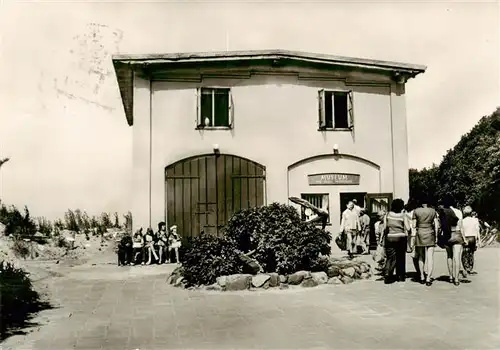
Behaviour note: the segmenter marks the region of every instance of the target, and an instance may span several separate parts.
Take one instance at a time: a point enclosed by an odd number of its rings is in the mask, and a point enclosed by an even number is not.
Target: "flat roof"
[[[112,59],[116,72],[126,116],[129,125],[133,125],[133,66],[146,66],[150,69],[156,66],[166,68],[185,63],[209,63],[287,59],[307,64],[324,66],[324,69],[344,67],[345,68],[402,73],[412,77],[424,72],[428,68],[424,65],[414,64],[359,58],[277,49],[271,50],[231,51],[207,52],[191,52],[156,54],[113,54]]]

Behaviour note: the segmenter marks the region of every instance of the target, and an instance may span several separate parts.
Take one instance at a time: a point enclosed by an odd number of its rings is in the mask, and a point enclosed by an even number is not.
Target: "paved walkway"
[[[457,287],[445,282],[436,281],[431,288],[410,281],[388,285],[373,280],[356,282],[349,285],[327,285],[309,289],[298,289],[257,292],[228,292],[224,293],[179,290],[165,283],[165,277],[172,266],[131,267],[119,268],[110,264],[84,265],[74,267],[54,266],[58,272],[43,280],[59,308],[43,312],[35,320],[43,324],[25,336],[13,336],[0,345],[0,349],[65,349],[225,349],[460,349],[500,349],[499,322],[499,250],[486,248],[479,251],[477,257],[477,269],[479,273]],[[440,252],[436,254],[436,276],[446,275],[445,254]]]

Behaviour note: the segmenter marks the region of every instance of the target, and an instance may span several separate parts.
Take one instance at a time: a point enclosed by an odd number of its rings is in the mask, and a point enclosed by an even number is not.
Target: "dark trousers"
[[[385,244],[386,254],[386,260],[384,272],[385,274],[385,278],[389,279],[393,277],[394,270],[396,270],[396,275],[399,280],[404,280],[406,275],[406,259],[407,239],[402,237],[396,240],[392,241],[387,240]]]
[[[474,253],[477,248],[476,247],[476,241],[475,237],[466,237],[468,242],[468,243],[464,248],[462,256],[462,262],[464,267],[466,271],[470,273],[473,269],[474,265]]]
[[[130,264],[132,260],[132,249],[129,247],[119,247],[118,252],[118,266],[121,266]]]

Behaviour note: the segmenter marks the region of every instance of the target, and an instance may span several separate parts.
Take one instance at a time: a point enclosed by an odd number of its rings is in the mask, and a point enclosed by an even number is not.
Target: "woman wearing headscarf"
[[[394,278],[394,270],[396,270],[396,280],[404,283],[406,276],[406,262],[407,240],[408,234],[410,231],[410,223],[404,211],[404,201],[401,199],[394,199],[391,204],[391,209],[384,219],[384,228],[383,239],[385,243],[386,254],[385,273],[384,279],[386,284],[393,282]]]
[[[478,243],[480,238],[480,231],[481,229],[479,221],[473,214],[474,214],[470,206],[466,206],[463,210],[463,214],[464,218],[462,224],[464,234],[467,244],[464,248],[462,258],[462,262],[465,269],[468,274],[473,274],[477,273],[473,270],[474,264],[474,253],[477,248]]]
[[[432,275],[434,264],[434,250],[437,240],[437,233],[439,229],[439,217],[436,211],[432,208],[428,206],[428,201],[424,198],[421,199],[420,207],[414,210],[412,218],[413,224],[412,225],[416,232],[415,241],[415,253],[418,260],[420,276],[420,283],[424,283],[428,286],[431,286],[432,282]]]

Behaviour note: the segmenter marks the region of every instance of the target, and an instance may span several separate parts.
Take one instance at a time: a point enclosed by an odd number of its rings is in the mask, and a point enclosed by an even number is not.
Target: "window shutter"
[[[318,114],[319,119],[318,124],[319,122],[319,128],[322,129],[326,127],[325,105],[325,92],[323,89],[318,91],[318,106],[319,116]]]
[[[234,108],[233,97],[230,89],[228,92],[228,119],[229,125],[227,125],[231,128],[233,127],[234,119]]]
[[[197,88],[196,91],[196,124],[198,128],[202,128],[203,126],[203,122],[201,119],[201,88]]]
[[[354,125],[354,121],[353,104],[353,92],[349,90],[347,98],[348,97],[347,103],[348,107],[348,124],[349,128],[353,129]]]

